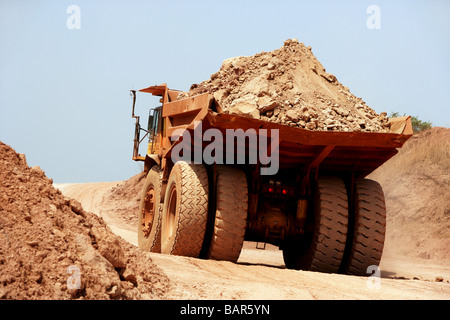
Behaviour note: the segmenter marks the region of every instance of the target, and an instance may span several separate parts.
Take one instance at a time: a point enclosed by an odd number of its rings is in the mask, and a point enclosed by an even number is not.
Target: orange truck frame
[[[244,240],[272,244],[281,248],[287,268],[361,275],[366,275],[370,266],[378,266],[383,249],[386,223],[386,211],[383,190],[379,184],[365,177],[396,154],[398,150],[413,134],[410,116],[390,119],[390,133],[313,131],[225,113],[212,95],[208,93],[177,100],[180,91],[169,89],[165,83],[138,90],[160,97],[161,106],[151,109],[147,129],[140,127],[139,116],[135,116],[136,91],[132,90],[133,104],[132,116],[136,118],[133,156],[133,160],[144,162],[145,179],[139,211],[138,236],[139,247],[147,251],[237,262]],[[268,162],[252,154],[277,154],[275,171],[267,175]],[[212,140],[215,144],[213,161],[207,161],[188,152],[194,150],[202,152],[210,151]],[[219,133],[228,137],[231,132],[245,133],[242,140],[236,135],[231,139],[237,143],[231,149],[227,139],[220,140]],[[139,146],[146,136],[148,140],[147,152],[144,157],[139,154]],[[209,131],[214,133],[214,139],[197,138]],[[256,133],[255,141],[249,133]],[[146,133],[141,139],[141,130]]]

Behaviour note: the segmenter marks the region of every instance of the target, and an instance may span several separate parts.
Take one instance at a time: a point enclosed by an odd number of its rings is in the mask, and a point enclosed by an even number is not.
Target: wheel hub
[[[144,200],[145,202],[144,207],[142,210],[142,230],[145,237],[149,237],[151,229],[152,228],[156,205],[155,204],[155,190],[151,187],[147,192]]]

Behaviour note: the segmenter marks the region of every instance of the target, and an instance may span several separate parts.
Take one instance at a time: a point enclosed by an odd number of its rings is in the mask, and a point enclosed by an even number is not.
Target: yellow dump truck
[[[364,178],[393,156],[413,133],[410,117],[390,119],[390,133],[313,131],[226,113],[210,93],[177,100],[180,91],[169,89],[166,84],[146,87],[138,91],[160,97],[161,105],[151,109],[147,128],[140,127],[140,117],[135,115],[136,91],[132,90],[133,104],[132,116],[136,118],[133,154],[133,160],[143,161],[146,175],[139,211],[138,236],[139,247],[148,251],[210,259],[238,261],[244,240],[272,244],[281,248],[287,268],[326,272],[365,275],[369,266],[378,265],[381,258],[385,237],[386,211],[383,190],[377,182]],[[147,153],[140,156],[139,147],[146,137],[148,141]]]

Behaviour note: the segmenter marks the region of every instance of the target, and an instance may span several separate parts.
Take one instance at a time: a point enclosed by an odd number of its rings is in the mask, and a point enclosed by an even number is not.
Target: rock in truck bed
[[[263,52],[250,56],[240,56],[228,59],[223,62],[220,70],[211,75],[210,79],[197,84],[193,84],[188,92],[181,92],[177,98],[180,99],[208,92],[212,94],[219,105],[219,112],[239,115],[311,130],[382,132],[389,132],[388,119],[385,112],[378,114],[365,104],[363,100],[353,95],[346,86],[342,85],[333,74],[327,72],[311,51],[311,47],[307,47],[296,39],[287,39],[281,48],[268,52]]]

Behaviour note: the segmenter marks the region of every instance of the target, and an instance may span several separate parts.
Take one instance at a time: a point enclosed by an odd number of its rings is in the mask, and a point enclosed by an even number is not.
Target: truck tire
[[[137,230],[138,236],[138,247],[146,251],[157,252],[161,252],[161,238],[160,234],[161,226],[161,215],[162,207],[160,201],[161,189],[162,173],[159,166],[153,166],[149,171],[147,175],[143,186],[139,210],[138,226]]]
[[[354,189],[354,230],[352,234],[349,238],[351,247],[350,248],[348,260],[346,266],[346,273],[354,275],[368,275],[367,268],[373,265],[378,266],[381,258],[384,245],[386,222],[386,209],[384,195],[382,188],[378,182],[367,179],[356,179]]]
[[[213,233],[207,257],[211,259],[235,262],[238,260],[243,245],[246,228],[248,207],[248,198],[247,179],[245,174],[242,170],[232,167],[219,165],[221,166],[217,166],[216,189],[216,206]]]
[[[322,177],[317,181],[314,193],[314,220],[311,233],[298,241],[292,241],[283,248],[283,256],[287,268],[333,273],[337,273],[341,264],[345,248],[348,225],[348,207],[346,187],[342,179],[335,177]]]
[[[208,177],[207,172],[204,166],[199,164],[189,164],[180,160],[173,167],[169,177],[166,190],[162,216],[161,245],[161,252],[167,254],[186,256],[193,257],[198,257],[203,243],[206,227],[208,208]]]

